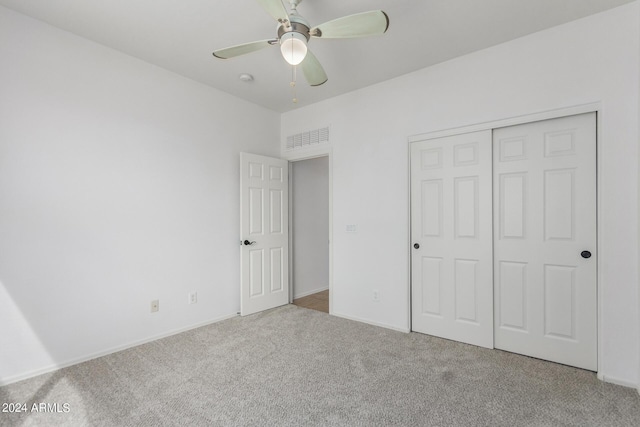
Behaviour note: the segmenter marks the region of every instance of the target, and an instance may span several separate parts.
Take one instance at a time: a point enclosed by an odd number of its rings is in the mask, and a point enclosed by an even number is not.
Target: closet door
[[[412,315],[412,330],[493,349],[492,207],[491,130],[418,142],[411,144]]]
[[[495,347],[522,354],[591,370],[597,370],[596,211],[596,114],[591,113],[493,130],[494,204]]]

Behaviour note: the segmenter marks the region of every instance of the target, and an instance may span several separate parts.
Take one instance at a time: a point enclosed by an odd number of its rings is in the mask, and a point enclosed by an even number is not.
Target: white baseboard
[[[63,362],[30,371],[20,374],[5,378],[0,378],[0,386],[7,385],[64,368],[118,352],[141,345],[167,337],[194,329],[212,324],[238,316],[238,314],[234,313],[196,324],[181,328],[170,330],[170,331],[147,338],[122,345]]]
[[[350,320],[355,321],[392,330],[405,333],[409,333],[411,329],[407,328],[402,328],[395,326],[383,323],[370,320],[342,314],[334,312],[329,313],[334,316]]]
[[[620,379],[602,374],[601,373],[597,373],[597,378],[605,382],[622,386],[637,389],[640,394],[640,387],[636,383],[625,380]]]
[[[293,300],[294,299],[296,299],[304,297],[310,295],[325,291],[329,289],[328,285],[327,287],[320,288],[310,291],[299,294],[294,294]]]

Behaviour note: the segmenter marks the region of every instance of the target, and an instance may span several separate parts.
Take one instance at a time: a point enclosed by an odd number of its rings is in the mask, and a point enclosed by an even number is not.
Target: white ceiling
[[[229,60],[218,60],[211,55],[213,50],[247,42],[275,37],[277,24],[255,0],[0,0],[0,4],[86,38],[276,111],[283,112],[392,78],[481,49],[633,1],[627,0],[304,0],[297,10],[314,26],[337,17],[375,9],[383,9],[390,17],[390,27],[385,35],[371,38],[332,40],[311,39],[309,46],[329,75],[329,81],[320,87],[309,87],[300,72],[298,87],[298,104],[293,104],[290,89],[291,69],[282,58],[278,48],[274,47]],[[238,80],[239,73],[251,73],[255,79],[251,84]]]

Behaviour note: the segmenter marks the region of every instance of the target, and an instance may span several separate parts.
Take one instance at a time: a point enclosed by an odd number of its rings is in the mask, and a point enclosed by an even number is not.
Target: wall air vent
[[[286,142],[286,151],[292,151],[329,143],[329,127],[326,127],[317,129],[288,136]]]

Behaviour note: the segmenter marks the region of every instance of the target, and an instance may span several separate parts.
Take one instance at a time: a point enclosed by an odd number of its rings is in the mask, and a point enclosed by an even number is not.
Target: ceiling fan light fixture
[[[293,31],[291,31],[284,34],[280,37],[281,52],[285,60],[292,65],[298,65],[303,61],[307,53],[307,39],[303,34]]]

